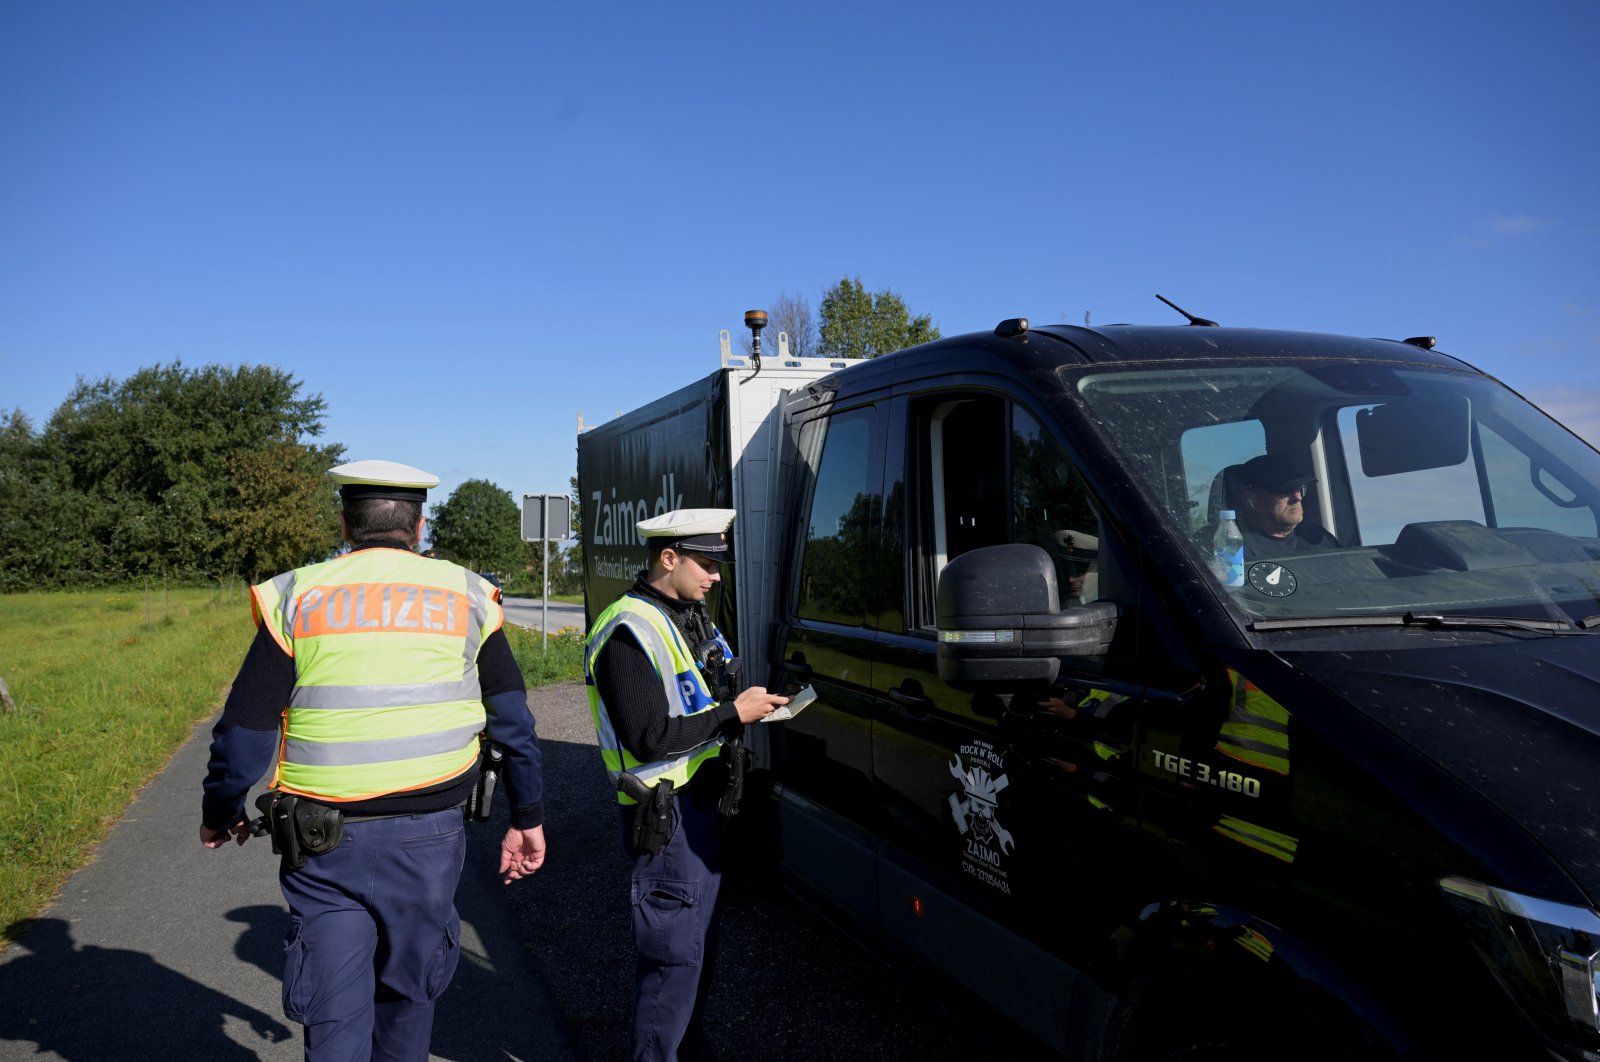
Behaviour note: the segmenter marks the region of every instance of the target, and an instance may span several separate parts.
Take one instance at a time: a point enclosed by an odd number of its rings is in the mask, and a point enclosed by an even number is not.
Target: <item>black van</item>
[[[1073,1056],[1147,1058],[1600,1058],[1600,454],[1497,381],[1417,339],[1405,342],[1215,327],[1034,327],[1014,321],[852,366],[794,390],[783,416],[796,454],[790,540],[772,536],[780,577],[768,646],[776,684],[811,683],[820,697],[794,720],[770,727],[785,867],[794,885],[852,926],[968,989],[1056,1050]],[[1212,547],[1225,510],[1248,532],[1240,585],[1228,586]]]

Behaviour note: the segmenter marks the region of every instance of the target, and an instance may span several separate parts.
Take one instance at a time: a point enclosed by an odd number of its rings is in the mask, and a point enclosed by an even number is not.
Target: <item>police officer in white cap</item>
[[[728,772],[701,769],[717,759],[724,743],[789,700],[756,686],[737,692],[736,666],[728,643],[710,619],[703,601],[734,554],[729,536],[734,510],[687,508],[637,523],[649,550],[649,568],[639,573],[632,588],[598,616],[586,642],[585,664],[587,688],[602,755],[617,792],[625,846],[632,860],[632,918],[637,957],[631,1059],[657,1060],[708,1056],[700,1021],[714,957],[721,865],[717,815]]]
[[[427,490],[438,478],[392,461],[361,461],[334,467],[349,553],[285,573],[251,589],[257,632],[215,727],[202,804],[201,842],[210,849],[252,836],[244,804],[250,787],[279,757],[270,792],[260,801],[283,855],[279,881],[291,914],[283,995],[286,1015],[304,1025],[306,1059],[427,1060],[436,998],[450,982],[458,959],[459,921],[453,903],[465,853],[462,806],[478,779],[481,733],[504,749],[502,777],[511,811],[498,862],[506,883],[537,871],[545,857],[540,756],[523,681],[503,631],[498,588],[456,564],[417,556]]]

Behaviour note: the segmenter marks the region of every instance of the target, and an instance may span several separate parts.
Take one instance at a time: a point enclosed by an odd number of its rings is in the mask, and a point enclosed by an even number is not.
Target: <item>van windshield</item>
[[[1308,361],[1291,364],[1228,363],[1091,372],[1074,381],[1095,423],[1136,472],[1152,498],[1188,540],[1192,558],[1254,618],[1419,616],[1533,618],[1563,626],[1600,614],[1600,455],[1518,396],[1489,378],[1462,371],[1365,363]],[[1243,542],[1243,564],[1226,565],[1229,546],[1216,545],[1229,511]]]

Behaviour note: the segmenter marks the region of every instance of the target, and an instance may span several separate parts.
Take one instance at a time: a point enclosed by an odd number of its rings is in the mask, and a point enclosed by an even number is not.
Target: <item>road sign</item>
[[[571,536],[571,500],[567,494],[525,494],[522,501],[521,536],[524,541],[567,541]]]

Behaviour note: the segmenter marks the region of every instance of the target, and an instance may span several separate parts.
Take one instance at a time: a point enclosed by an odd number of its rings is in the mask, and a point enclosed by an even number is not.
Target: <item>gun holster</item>
[[[293,871],[302,868],[309,857],[322,855],[337,848],[343,836],[343,816],[339,810],[275,790],[270,790],[257,797],[256,804],[263,816],[251,825],[253,835],[270,834],[273,853],[281,856],[283,870]]]
[[[500,746],[485,737],[478,778],[464,806],[464,816],[467,821],[486,822],[490,817],[493,797],[499,781],[505,753]]]
[[[627,839],[630,853],[657,855],[671,839],[674,784],[670,779],[664,779],[653,787],[648,786],[636,776],[626,772],[619,772],[617,786],[618,790],[636,801]]]
[[[746,774],[750,764],[750,756],[743,743],[742,738],[735,738],[725,742],[720,757],[726,764],[728,776],[726,785],[718,803],[718,827],[726,831],[735,817],[739,814],[744,795]]]

